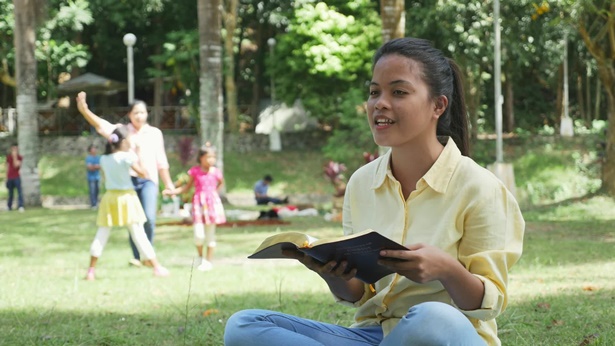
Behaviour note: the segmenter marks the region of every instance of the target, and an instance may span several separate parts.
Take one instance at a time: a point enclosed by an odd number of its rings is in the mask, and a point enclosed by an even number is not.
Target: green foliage
[[[339,111],[339,97],[352,89],[362,89],[369,76],[371,56],[380,40],[379,27],[380,23],[372,3],[364,0],[354,0],[341,9],[320,2],[314,5],[306,4],[297,9],[285,34],[279,37],[275,50],[275,57],[268,64],[271,74],[275,79],[277,94],[290,105],[297,99],[301,99],[307,111],[313,116],[336,127],[337,120],[335,116]]]
[[[331,136],[328,138],[327,143],[323,149],[323,154],[328,158],[332,160],[345,163],[353,171],[363,164],[363,152],[375,152],[379,148],[375,145],[367,119],[364,106],[365,99],[367,94],[366,90],[358,89],[351,89],[339,99],[339,106],[338,111],[335,115],[339,121]]]
[[[173,31],[166,34],[166,42],[162,46],[162,52],[149,57],[155,67],[146,69],[149,76],[154,77],[161,77],[172,82],[166,84],[166,88],[172,91],[172,94],[176,95],[180,104],[185,104],[190,106],[190,114],[195,121],[199,119],[197,106],[199,103],[199,91],[200,87],[198,77],[200,73],[199,64],[199,39],[197,30],[182,30],[180,31]]]
[[[53,99],[56,95],[55,91],[57,86],[60,73],[69,72],[74,68],[83,68],[90,58],[87,47],[74,41],[77,35],[87,24],[92,23],[93,19],[86,0],[65,1],[55,0],[50,2],[46,20],[39,27],[36,34],[36,48],[35,55],[38,67],[38,93],[40,98]],[[13,26],[14,26],[13,7],[11,2],[0,2],[0,15],[4,20],[0,22],[0,49],[0,55],[9,68],[9,74],[14,67]]]

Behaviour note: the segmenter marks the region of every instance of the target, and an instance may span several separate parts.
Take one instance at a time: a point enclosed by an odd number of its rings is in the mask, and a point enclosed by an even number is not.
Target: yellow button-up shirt
[[[346,189],[343,213],[343,226],[345,235],[372,229],[404,245],[423,243],[438,247],[457,259],[470,272],[484,283],[485,293],[480,309],[469,311],[461,310],[471,321],[480,335],[488,345],[500,345],[495,318],[504,310],[507,303],[507,289],[508,271],[521,255],[525,223],[516,200],[497,177],[471,159],[462,155],[453,140],[449,138],[444,150],[428,172],[418,181],[416,190],[405,201],[400,184],[392,174],[390,167],[390,151],[376,160],[362,167],[351,176]],[[454,305],[450,296],[439,281],[420,284],[396,274],[391,274],[375,283],[375,293],[366,286],[364,297],[353,304],[358,307],[353,326],[381,325],[386,336],[413,305],[429,301],[437,301]]]

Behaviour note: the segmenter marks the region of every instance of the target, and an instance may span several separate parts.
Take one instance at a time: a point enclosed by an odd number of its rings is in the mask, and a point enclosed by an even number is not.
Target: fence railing
[[[78,135],[94,131],[75,108],[53,108],[51,109],[38,109],[38,122],[40,135],[58,136],[73,135]],[[164,106],[162,107],[152,107],[148,110],[149,114],[149,122],[163,130],[169,130],[178,133],[196,133],[196,126],[188,111],[187,107],[175,106]],[[109,107],[105,108],[92,109],[92,111],[111,123],[128,123],[129,119],[127,117],[128,107]],[[18,115],[15,108],[0,108],[0,133],[9,134],[15,134],[17,130],[17,119]]]

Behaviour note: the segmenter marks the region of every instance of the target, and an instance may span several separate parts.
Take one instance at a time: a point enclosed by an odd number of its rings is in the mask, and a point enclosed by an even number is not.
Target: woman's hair
[[[200,147],[198,152],[196,161],[199,165],[201,162],[201,158],[211,152],[215,154],[215,148],[208,142],[206,142],[206,144]]]
[[[373,67],[384,56],[395,54],[401,55],[418,63],[422,69],[422,79],[428,85],[430,96],[435,98],[441,95],[446,96],[448,100],[448,107],[438,120],[436,136],[451,136],[464,156],[469,154],[467,114],[462,80],[458,66],[453,60],[445,57],[441,51],[435,48],[428,40],[408,37],[390,40],[380,47],[373,57]]]
[[[129,134],[128,128],[125,126],[118,126],[112,133],[108,138],[106,143],[104,155],[108,155],[112,153],[117,150],[120,146],[123,140],[127,139]]]
[[[140,105],[138,104],[143,104],[147,110],[147,104],[146,102],[142,100],[134,99],[132,103],[129,104],[128,113],[132,112],[135,106]]]

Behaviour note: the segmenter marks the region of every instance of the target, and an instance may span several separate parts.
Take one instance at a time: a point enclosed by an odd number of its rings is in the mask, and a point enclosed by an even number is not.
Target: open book
[[[265,239],[252,255],[247,258],[259,259],[282,258],[288,258],[281,253],[285,249],[299,250],[323,263],[334,260],[338,262],[345,260],[349,263],[348,268],[357,268],[357,278],[369,284],[373,283],[385,276],[394,273],[389,268],[377,264],[380,250],[407,250],[407,248],[373,230],[367,230],[360,233],[328,239],[318,239],[299,232],[286,232],[274,235]]]

